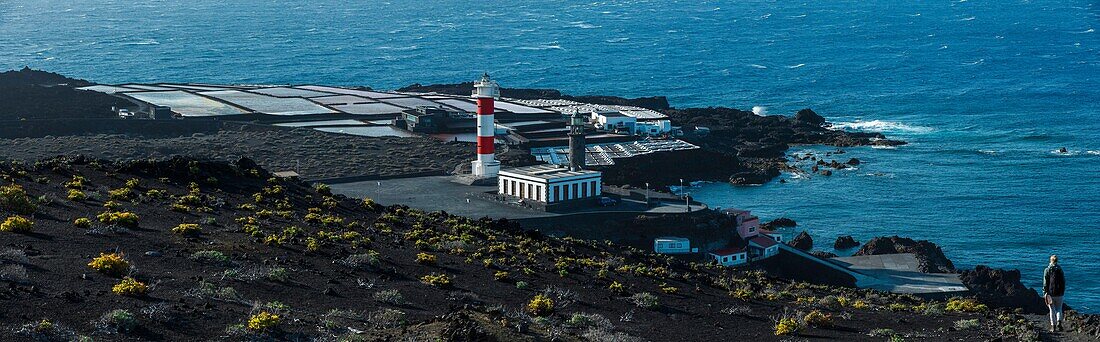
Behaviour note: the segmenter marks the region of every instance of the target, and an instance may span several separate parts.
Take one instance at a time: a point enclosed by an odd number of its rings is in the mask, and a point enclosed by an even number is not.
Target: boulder
[[[846,163],[846,164],[854,166],[860,165],[861,163],[861,161],[859,159],[855,158],[850,158]]]
[[[824,176],[830,176],[834,173],[830,170],[820,170],[819,173],[820,174]]]
[[[794,248],[809,252],[813,247],[813,241],[811,236],[805,231],[803,231],[794,238],[787,243]]]
[[[860,243],[851,236],[847,235],[838,237],[834,244],[834,248],[838,250],[848,249],[860,246]]]
[[[770,230],[773,230],[777,228],[788,228],[797,226],[797,224],[794,220],[784,217],[779,218],[761,225],[761,229],[762,228]]]
[[[978,265],[972,270],[963,270],[959,277],[963,282],[975,295],[978,300],[987,305],[994,308],[1007,308],[1011,309],[1020,308],[1028,313],[1037,314],[1047,313],[1047,308],[1042,298],[1036,290],[1024,286],[1021,281],[1021,272],[1017,270],[994,269],[983,265]]]
[[[926,273],[954,273],[956,270],[952,262],[945,256],[940,247],[931,242],[924,240],[917,241],[909,238],[905,238],[897,236],[890,237],[877,237],[872,239],[863,245],[853,256],[911,253],[914,253],[919,263],[919,271]]]
[[[798,111],[795,116],[795,120],[801,122],[806,123],[812,125],[819,126],[823,125],[826,121],[824,118],[812,110],[807,108]]]
[[[834,258],[838,256],[837,254],[831,252],[819,251],[813,251],[811,254],[818,258],[827,259]]]

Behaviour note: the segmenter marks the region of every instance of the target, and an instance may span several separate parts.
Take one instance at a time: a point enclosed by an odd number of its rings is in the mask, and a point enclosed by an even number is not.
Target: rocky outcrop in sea
[[[863,245],[853,256],[910,253],[914,253],[919,263],[918,267],[921,272],[930,273],[955,273],[956,270],[953,264],[944,254],[941,248],[935,244],[926,240],[917,240],[896,236],[890,237],[877,237],[872,239]]]

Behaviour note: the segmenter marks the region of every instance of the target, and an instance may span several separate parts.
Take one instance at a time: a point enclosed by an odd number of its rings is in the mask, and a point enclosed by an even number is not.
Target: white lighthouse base
[[[475,160],[471,162],[473,176],[478,179],[493,178],[497,177],[500,170],[500,162],[495,160],[483,161],[479,160]]]

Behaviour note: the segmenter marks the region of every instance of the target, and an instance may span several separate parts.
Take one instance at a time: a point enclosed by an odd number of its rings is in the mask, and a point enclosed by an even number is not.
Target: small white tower
[[[499,86],[496,82],[491,80],[489,75],[485,72],[480,79],[474,83],[474,90],[471,96],[477,100],[477,159],[472,162],[472,173],[475,179],[496,178],[500,169],[500,162],[495,160],[495,135],[494,102],[499,96]]]

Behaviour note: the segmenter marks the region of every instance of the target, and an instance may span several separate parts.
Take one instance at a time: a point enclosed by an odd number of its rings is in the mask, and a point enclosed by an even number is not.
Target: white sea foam
[[[984,58],[973,62],[963,63],[965,65],[977,65],[984,64]]]
[[[618,37],[620,38],[615,38],[607,39],[606,42],[612,43],[628,41],[631,38],[625,37]]]
[[[961,21],[971,21],[976,19],[976,17],[972,16],[964,18],[958,20]]]
[[[874,149],[879,149],[890,150],[897,149],[897,147],[896,146],[882,145],[872,145],[871,148]]]
[[[1049,152],[1052,154],[1062,156],[1073,156],[1078,155],[1082,152],[1081,151],[1075,150],[1069,150],[1063,151],[1060,149],[1056,149]],[[1090,153],[1091,155],[1091,150]]]
[[[755,115],[762,116],[766,116],[767,114],[767,107],[763,106],[753,106],[752,111]]]
[[[123,45],[160,45],[159,41],[158,41],[154,39],[141,39],[143,40],[128,42],[124,42]]]
[[[564,49],[559,45],[553,44],[548,44],[546,45],[517,47],[516,49],[519,50],[533,50],[537,51],[544,50],[560,50]]]
[[[978,150],[978,152],[985,154],[991,155],[995,155],[1001,153],[1000,151],[994,150]]]
[[[930,127],[918,126],[910,125],[898,122],[882,120],[878,120],[864,121],[859,120],[852,122],[842,122],[834,123],[831,128],[839,130],[853,130],[864,131],[887,132],[916,133],[928,133],[934,130]]]
[[[789,66],[786,67],[789,69],[793,69],[800,68],[806,65],[804,63],[800,63],[800,64]]]
[[[1072,33],[1079,34],[1094,33],[1095,31],[1095,29],[1091,28],[1088,29],[1084,31],[1078,32],[1074,32]]]
[[[571,27],[574,27],[584,29],[591,29],[600,28],[601,26],[596,25],[582,21],[578,21],[574,22],[570,22]]]
[[[1100,155],[1100,150],[1090,150],[1085,152],[1089,153],[1087,154],[1094,155]]]
[[[763,69],[767,69],[768,67],[763,65],[755,64],[750,64],[748,65],[754,68]]]

